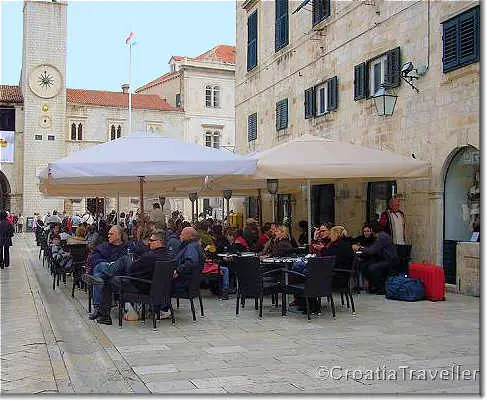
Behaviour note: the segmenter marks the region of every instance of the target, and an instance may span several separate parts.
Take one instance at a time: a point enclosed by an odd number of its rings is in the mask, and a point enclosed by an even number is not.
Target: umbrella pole
[[[312,234],[311,235],[312,229],[312,223],[311,218],[312,220],[311,211],[311,182],[308,178],[308,180],[306,180],[307,188],[307,206],[308,226],[308,244],[311,244]]]
[[[144,178],[146,177],[142,176],[139,176],[140,192],[140,212],[143,217],[144,214]]]
[[[116,219],[117,225],[120,225],[120,194],[121,193],[117,192],[117,215]]]
[[[262,202],[261,189],[258,189],[258,218],[260,227],[264,226],[263,225],[262,216]]]

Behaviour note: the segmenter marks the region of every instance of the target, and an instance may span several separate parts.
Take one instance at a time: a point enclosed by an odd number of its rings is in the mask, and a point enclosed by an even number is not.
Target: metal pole
[[[257,201],[258,209],[258,216],[259,224],[262,228],[263,224],[262,211],[262,202],[261,189],[258,189],[258,203]]]
[[[117,225],[120,225],[120,194],[118,191],[117,196],[117,217],[116,219]]]
[[[141,215],[144,215],[144,194],[143,190],[144,184],[144,176],[139,176],[140,192],[140,211]]]
[[[311,242],[312,236],[312,223],[311,218],[312,220],[311,211],[311,182],[309,179],[306,181],[307,189],[307,205],[308,225],[308,244],[312,243]]]
[[[272,222],[275,223],[275,196],[274,194],[270,196],[272,196]]]
[[[128,90],[129,100],[129,113],[128,120],[129,126],[129,134],[133,133],[132,132],[132,112],[131,108],[132,108],[131,88],[131,75],[132,55],[132,44],[130,44],[129,47],[129,86]]]

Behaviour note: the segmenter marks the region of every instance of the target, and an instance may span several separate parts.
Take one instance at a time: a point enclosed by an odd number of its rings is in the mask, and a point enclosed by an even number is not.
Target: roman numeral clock
[[[34,68],[31,72],[29,78],[29,86],[33,93],[42,98],[52,98],[57,95],[60,90],[62,86],[62,80],[60,72],[56,68],[51,65],[47,64],[43,64]]]

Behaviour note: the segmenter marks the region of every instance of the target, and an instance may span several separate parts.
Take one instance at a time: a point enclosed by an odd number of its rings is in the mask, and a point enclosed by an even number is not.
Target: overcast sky
[[[76,88],[120,91],[121,84],[128,81],[128,69],[129,51],[124,41],[131,31],[135,33],[137,44],[133,47],[132,88],[136,88],[167,72],[169,58],[173,55],[194,57],[219,44],[235,45],[235,1],[196,2],[182,1],[125,2],[116,1],[102,2],[69,1],[67,14],[68,49],[67,56],[67,88]],[[0,84],[18,85],[21,67],[22,43],[22,15],[23,1],[1,1],[1,61]]]

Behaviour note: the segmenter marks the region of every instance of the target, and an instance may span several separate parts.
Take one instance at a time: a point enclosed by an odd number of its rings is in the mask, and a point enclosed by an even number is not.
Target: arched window
[[[116,132],[115,125],[112,125],[111,128],[111,133],[110,138],[111,140],[115,140],[116,138]]]
[[[76,129],[76,124],[74,123],[72,123],[71,128],[71,140],[76,140],[77,136]]]
[[[118,125],[117,130],[117,138],[120,138],[121,136],[121,127],[122,126]]]
[[[82,124],[80,123],[79,122],[78,127],[77,139],[81,141],[82,139]]]

